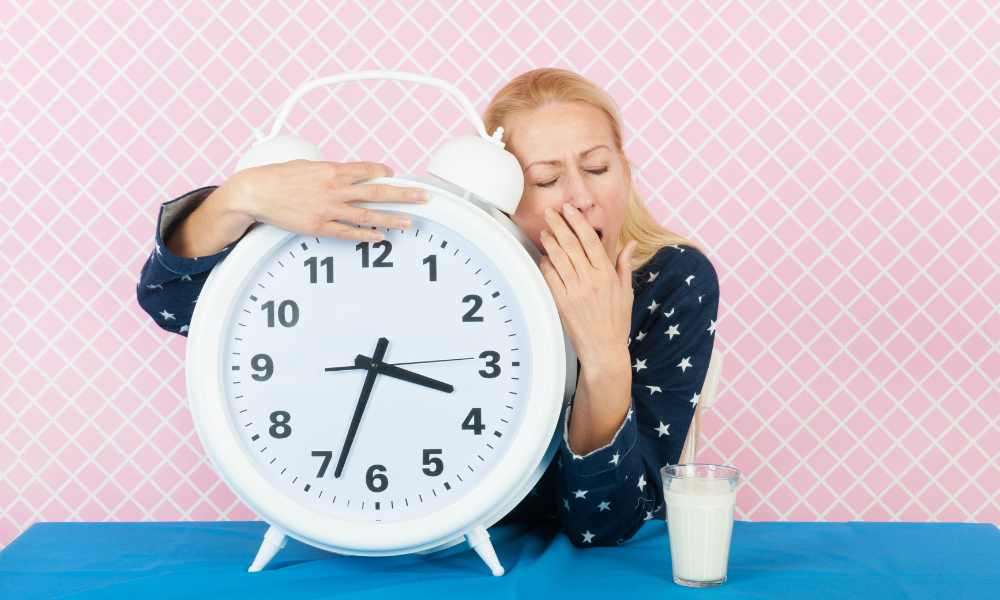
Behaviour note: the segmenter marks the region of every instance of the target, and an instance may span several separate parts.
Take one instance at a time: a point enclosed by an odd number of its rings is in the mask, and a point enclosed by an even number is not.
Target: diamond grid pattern
[[[148,252],[159,203],[196,187],[223,181],[252,135],[296,86],[317,76],[366,68],[423,72],[456,82],[481,110],[505,81],[532,67],[559,66],[579,71],[612,92],[626,116],[629,153],[654,216],[709,248],[723,285],[719,343],[726,355],[720,398],[704,419],[702,460],[733,463],[746,474],[737,505],[740,519],[1000,522],[1000,425],[999,203],[1000,23],[994,3],[974,1],[716,2],[424,2],[287,6],[282,3],[117,3],[103,10],[85,2],[0,4],[0,140],[0,191],[0,546],[37,520],[201,520],[254,518],[219,480],[204,455],[185,404],[183,339],[158,331],[134,302],[134,280]],[[402,172],[420,172],[441,140],[472,130],[452,103],[437,92],[400,84],[367,82],[312,93],[289,117],[290,128],[318,142],[330,160],[379,160]]]

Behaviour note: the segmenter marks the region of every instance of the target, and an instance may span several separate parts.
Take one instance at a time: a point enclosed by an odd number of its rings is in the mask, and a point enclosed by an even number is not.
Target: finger
[[[417,187],[403,187],[384,184],[354,184],[336,188],[331,197],[336,201],[344,203],[355,202],[389,202],[422,203],[427,201],[428,193],[425,189]]]
[[[378,242],[384,239],[383,233],[373,229],[352,226],[347,224],[336,221],[329,221],[319,230],[318,237],[336,238],[345,240],[356,241],[371,241]]]
[[[637,240],[630,240],[618,255],[616,269],[620,282],[624,289],[632,290],[632,270],[631,261],[637,244]]]
[[[341,206],[331,218],[342,221],[346,221],[368,228],[375,227],[380,228],[405,230],[411,226],[411,220],[407,217],[400,215],[385,213],[368,209],[351,206]]]
[[[579,281],[579,276],[568,254],[561,246],[556,238],[548,230],[543,230],[540,235],[541,242],[549,259],[565,286],[569,288]]]
[[[566,220],[572,228],[592,266],[600,270],[611,270],[612,262],[608,256],[597,233],[582,214],[570,204],[566,203],[563,208],[563,214]]]
[[[335,178],[350,183],[381,177],[391,177],[395,174],[389,167],[381,163],[366,161],[359,161],[355,162],[335,163],[329,163],[333,168]]]
[[[577,272],[578,277],[584,275],[584,269],[591,267],[590,262],[581,245],[580,241],[561,215],[551,209],[545,209],[545,217],[553,235],[567,256],[572,266]],[[558,263],[552,259],[558,268]]]
[[[565,284],[556,270],[548,256],[544,256],[540,262],[539,267],[545,280],[557,302],[557,306],[560,304],[561,298],[565,296],[566,291]]]

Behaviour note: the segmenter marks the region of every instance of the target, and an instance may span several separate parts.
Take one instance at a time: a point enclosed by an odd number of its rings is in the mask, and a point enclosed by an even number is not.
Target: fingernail
[[[547,218],[551,218],[555,216],[555,212],[551,208],[547,208],[544,212],[545,217]]]
[[[550,233],[546,230],[542,230],[539,236],[543,238],[548,236],[549,234]]]
[[[370,239],[377,242],[382,240],[384,235],[380,232],[374,231],[370,234]]]
[[[428,194],[426,190],[418,189],[414,194],[414,198],[419,202],[426,202],[428,198]]]
[[[410,225],[410,219],[405,217],[401,217],[397,219],[397,226],[404,229],[409,227]]]
[[[564,205],[564,213],[568,215],[572,215],[576,213],[576,211],[572,205],[568,203],[567,203],[565,204]]]

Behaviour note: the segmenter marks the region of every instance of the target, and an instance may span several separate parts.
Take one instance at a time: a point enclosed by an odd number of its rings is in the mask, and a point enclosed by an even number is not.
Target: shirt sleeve
[[[613,546],[632,538],[646,520],[663,517],[663,492],[659,468],[678,461],[705,380],[712,351],[719,298],[718,279],[714,268],[706,256],[691,247],[666,247],[633,279],[635,292],[629,348],[632,365],[632,396],[628,414],[610,444],[582,456],[574,454],[568,444],[568,430],[572,414],[572,404],[566,409],[556,482],[556,507],[568,536],[576,547]]]
[[[176,225],[194,211],[217,186],[208,186],[188,193],[174,200],[164,203],[161,207],[154,237],[154,247],[148,259],[143,265],[137,285],[137,302],[162,329],[186,336],[198,297],[212,268],[216,263],[230,252],[236,243],[211,256],[190,258],[177,257],[169,251],[163,241],[169,238]]]

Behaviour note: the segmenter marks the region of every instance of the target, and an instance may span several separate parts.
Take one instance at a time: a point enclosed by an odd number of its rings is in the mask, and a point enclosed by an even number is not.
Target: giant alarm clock
[[[258,133],[258,142],[239,160],[236,170],[297,159],[324,160],[318,148],[301,137],[277,134],[295,103],[310,90],[355,80],[385,79],[432,85],[452,95],[480,133],[448,140],[436,152],[426,170],[438,179],[403,175],[364,182],[426,188],[430,196],[426,204],[357,204],[412,219],[408,231],[386,230],[378,243],[301,236],[269,226],[256,226],[211,273],[200,295],[191,325],[186,360],[187,387],[198,436],[219,475],[242,502],[271,526],[249,571],[260,571],[290,537],[339,554],[382,555],[437,551],[464,541],[476,550],[496,576],[504,573],[485,530],[512,509],[533,487],[558,449],[558,416],[576,386],[576,359],[564,336],[553,299],[538,268],[539,252],[505,214],[514,212],[523,190],[522,172],[516,159],[503,148],[502,129],[489,136],[471,103],[456,87],[437,79],[406,73],[375,71],[325,77],[300,87],[281,107],[268,137]]]

